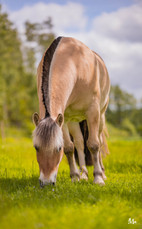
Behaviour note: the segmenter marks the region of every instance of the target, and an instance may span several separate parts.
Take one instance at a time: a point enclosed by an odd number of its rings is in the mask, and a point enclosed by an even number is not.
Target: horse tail
[[[85,161],[87,166],[89,166],[93,165],[93,162],[91,154],[87,146],[87,141],[89,132],[88,131],[87,121],[85,120],[84,120],[79,123],[81,131],[83,136],[84,142],[84,147]],[[108,136],[108,132],[106,126],[105,127],[103,131],[102,130],[101,139],[101,152],[103,156],[107,156],[105,155],[109,154],[109,151],[106,139],[106,136]],[[75,149],[75,158],[77,163],[79,164],[78,156],[76,148]]]
[[[93,165],[93,162],[91,154],[87,146],[87,141],[89,133],[88,130],[87,122],[88,121],[84,120],[79,123],[81,131],[83,136],[84,144],[84,149],[85,159],[86,165],[90,166]],[[76,148],[75,149],[75,158],[78,164],[79,164],[78,156]]]

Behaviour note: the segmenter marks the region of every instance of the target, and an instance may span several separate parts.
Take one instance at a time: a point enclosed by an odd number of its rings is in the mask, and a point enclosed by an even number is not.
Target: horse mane
[[[46,51],[44,56],[42,70],[42,83],[41,87],[42,93],[42,100],[45,107],[45,118],[50,116],[50,108],[49,91],[49,75],[51,62],[55,51],[62,37],[59,37],[55,39],[50,46]]]

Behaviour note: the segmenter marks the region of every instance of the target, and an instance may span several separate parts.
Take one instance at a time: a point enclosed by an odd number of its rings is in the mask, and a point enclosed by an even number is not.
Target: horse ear
[[[33,122],[35,125],[36,126],[39,124],[40,120],[39,116],[37,112],[35,112],[32,117]]]
[[[63,115],[61,114],[60,113],[56,119],[56,123],[60,126],[62,125],[63,121]]]

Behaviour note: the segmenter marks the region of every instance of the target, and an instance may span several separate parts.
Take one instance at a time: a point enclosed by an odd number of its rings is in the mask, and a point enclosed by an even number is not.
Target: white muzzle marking
[[[39,179],[42,183],[43,185],[54,184],[56,183],[57,171],[58,170],[54,170],[50,175],[49,178],[46,178],[42,172],[40,172],[40,176]]]

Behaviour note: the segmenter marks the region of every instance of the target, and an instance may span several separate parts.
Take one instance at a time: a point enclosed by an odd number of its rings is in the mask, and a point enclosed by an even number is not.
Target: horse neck
[[[59,113],[64,114],[65,109],[74,86],[71,79],[64,74],[62,72],[62,76],[59,72],[58,74],[54,74],[51,78],[50,87],[50,114],[53,119],[55,119],[58,115]]]

